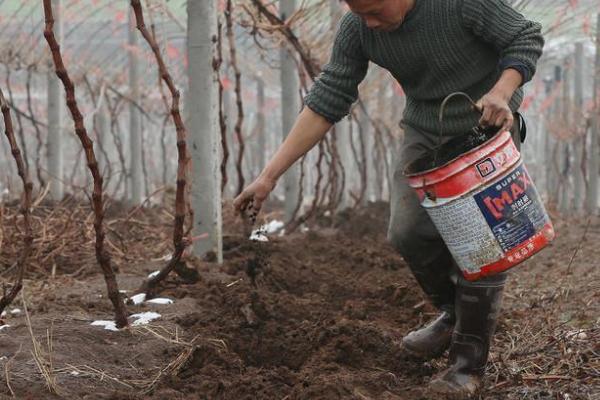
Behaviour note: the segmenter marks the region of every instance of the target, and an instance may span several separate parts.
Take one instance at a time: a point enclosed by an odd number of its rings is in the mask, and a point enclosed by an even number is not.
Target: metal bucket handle
[[[462,96],[466,98],[470,102],[473,107],[473,110],[477,111],[481,116],[482,111],[468,94],[464,92],[454,92],[450,94],[442,101],[438,115],[439,129],[438,143],[434,151],[434,165],[437,165],[437,158],[439,150],[442,146],[443,130],[444,127],[443,120],[445,108],[448,102],[453,98],[457,96]]]
[[[433,149],[433,165],[436,166],[437,164],[438,153],[442,146],[443,130],[444,127],[443,120],[445,108],[448,102],[454,97],[459,96],[463,96],[470,102],[473,107],[473,109],[482,114],[481,110],[477,106],[473,100],[467,93],[461,92],[454,92],[445,97],[441,104],[438,116],[439,126],[439,131],[438,142],[437,146]],[[428,191],[425,178],[423,177],[422,185],[424,189],[425,195],[429,200],[435,201],[437,198],[437,194],[435,193],[435,189]]]

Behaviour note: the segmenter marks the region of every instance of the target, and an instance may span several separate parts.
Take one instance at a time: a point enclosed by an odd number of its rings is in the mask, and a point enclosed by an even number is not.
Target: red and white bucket
[[[480,145],[460,155],[441,166],[421,171],[413,164],[409,165],[406,175],[410,186],[416,190],[422,205],[426,209],[466,279],[471,281],[506,270],[520,263],[546,246],[555,236],[554,229],[535,187],[522,161],[521,156],[508,131],[501,131]]]

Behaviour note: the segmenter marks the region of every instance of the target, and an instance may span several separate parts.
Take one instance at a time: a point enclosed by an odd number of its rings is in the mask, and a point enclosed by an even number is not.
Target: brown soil
[[[248,242],[235,226],[225,238],[225,261],[223,266],[192,260],[203,279],[195,284],[184,284],[175,276],[168,281],[161,295],[175,300],[175,304],[129,306],[129,313],[154,310],[163,316],[150,324],[114,333],[89,324],[92,320],[113,318],[101,277],[90,263],[87,274],[58,273],[54,278],[27,280],[24,295],[32,324],[21,314],[5,318],[10,327],[0,331],[0,395],[28,399],[60,398],[50,392],[48,385],[64,399],[327,399],[361,399],[407,400],[427,398],[426,382],[445,365],[443,358],[427,363],[403,360],[398,353],[398,338],[436,314],[426,302],[402,259],[385,242],[388,207],[380,202],[363,210],[343,213],[320,222],[328,227],[313,228],[308,232],[273,238],[267,243]],[[558,223],[559,238],[555,245],[518,269],[510,282],[486,381],[485,399],[591,399],[600,392],[598,270],[600,219],[593,219],[587,227],[586,221]],[[119,259],[121,289],[136,289],[142,278],[162,265],[159,261],[131,262],[144,254],[139,249]],[[140,239],[148,244],[148,260],[158,254],[157,244],[167,234]],[[158,217],[135,217],[137,230],[144,221],[163,221]],[[40,347],[34,357],[29,325]],[[130,243],[126,232],[116,226],[125,243]],[[568,262],[581,244],[568,274]],[[45,380],[38,365],[42,364],[49,373]],[[76,261],[69,259],[70,271],[76,271]],[[21,297],[14,306],[24,310]],[[570,333],[583,328],[576,338]]]

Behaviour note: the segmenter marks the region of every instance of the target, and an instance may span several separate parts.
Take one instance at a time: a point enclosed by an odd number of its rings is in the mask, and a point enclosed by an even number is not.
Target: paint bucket
[[[466,279],[472,281],[504,271],[515,266],[544,248],[555,236],[554,229],[536,189],[525,167],[509,131],[491,132],[474,128],[475,134],[469,135],[469,141],[463,136],[452,140],[438,149],[437,153],[443,155],[443,159],[436,160],[436,155],[428,155],[408,165],[405,174],[411,187],[416,190],[419,198],[445,242]]]

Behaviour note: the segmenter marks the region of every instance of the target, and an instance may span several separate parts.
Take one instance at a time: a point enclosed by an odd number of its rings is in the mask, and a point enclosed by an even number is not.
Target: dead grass
[[[60,395],[61,392],[57,386],[55,372],[53,362],[52,327],[46,330],[46,347],[45,349],[36,338],[34,334],[33,329],[26,302],[25,293],[25,288],[24,286],[21,292],[22,298],[22,304],[28,329],[32,343],[32,349],[31,353],[38,369],[44,379],[49,392],[53,394]]]

